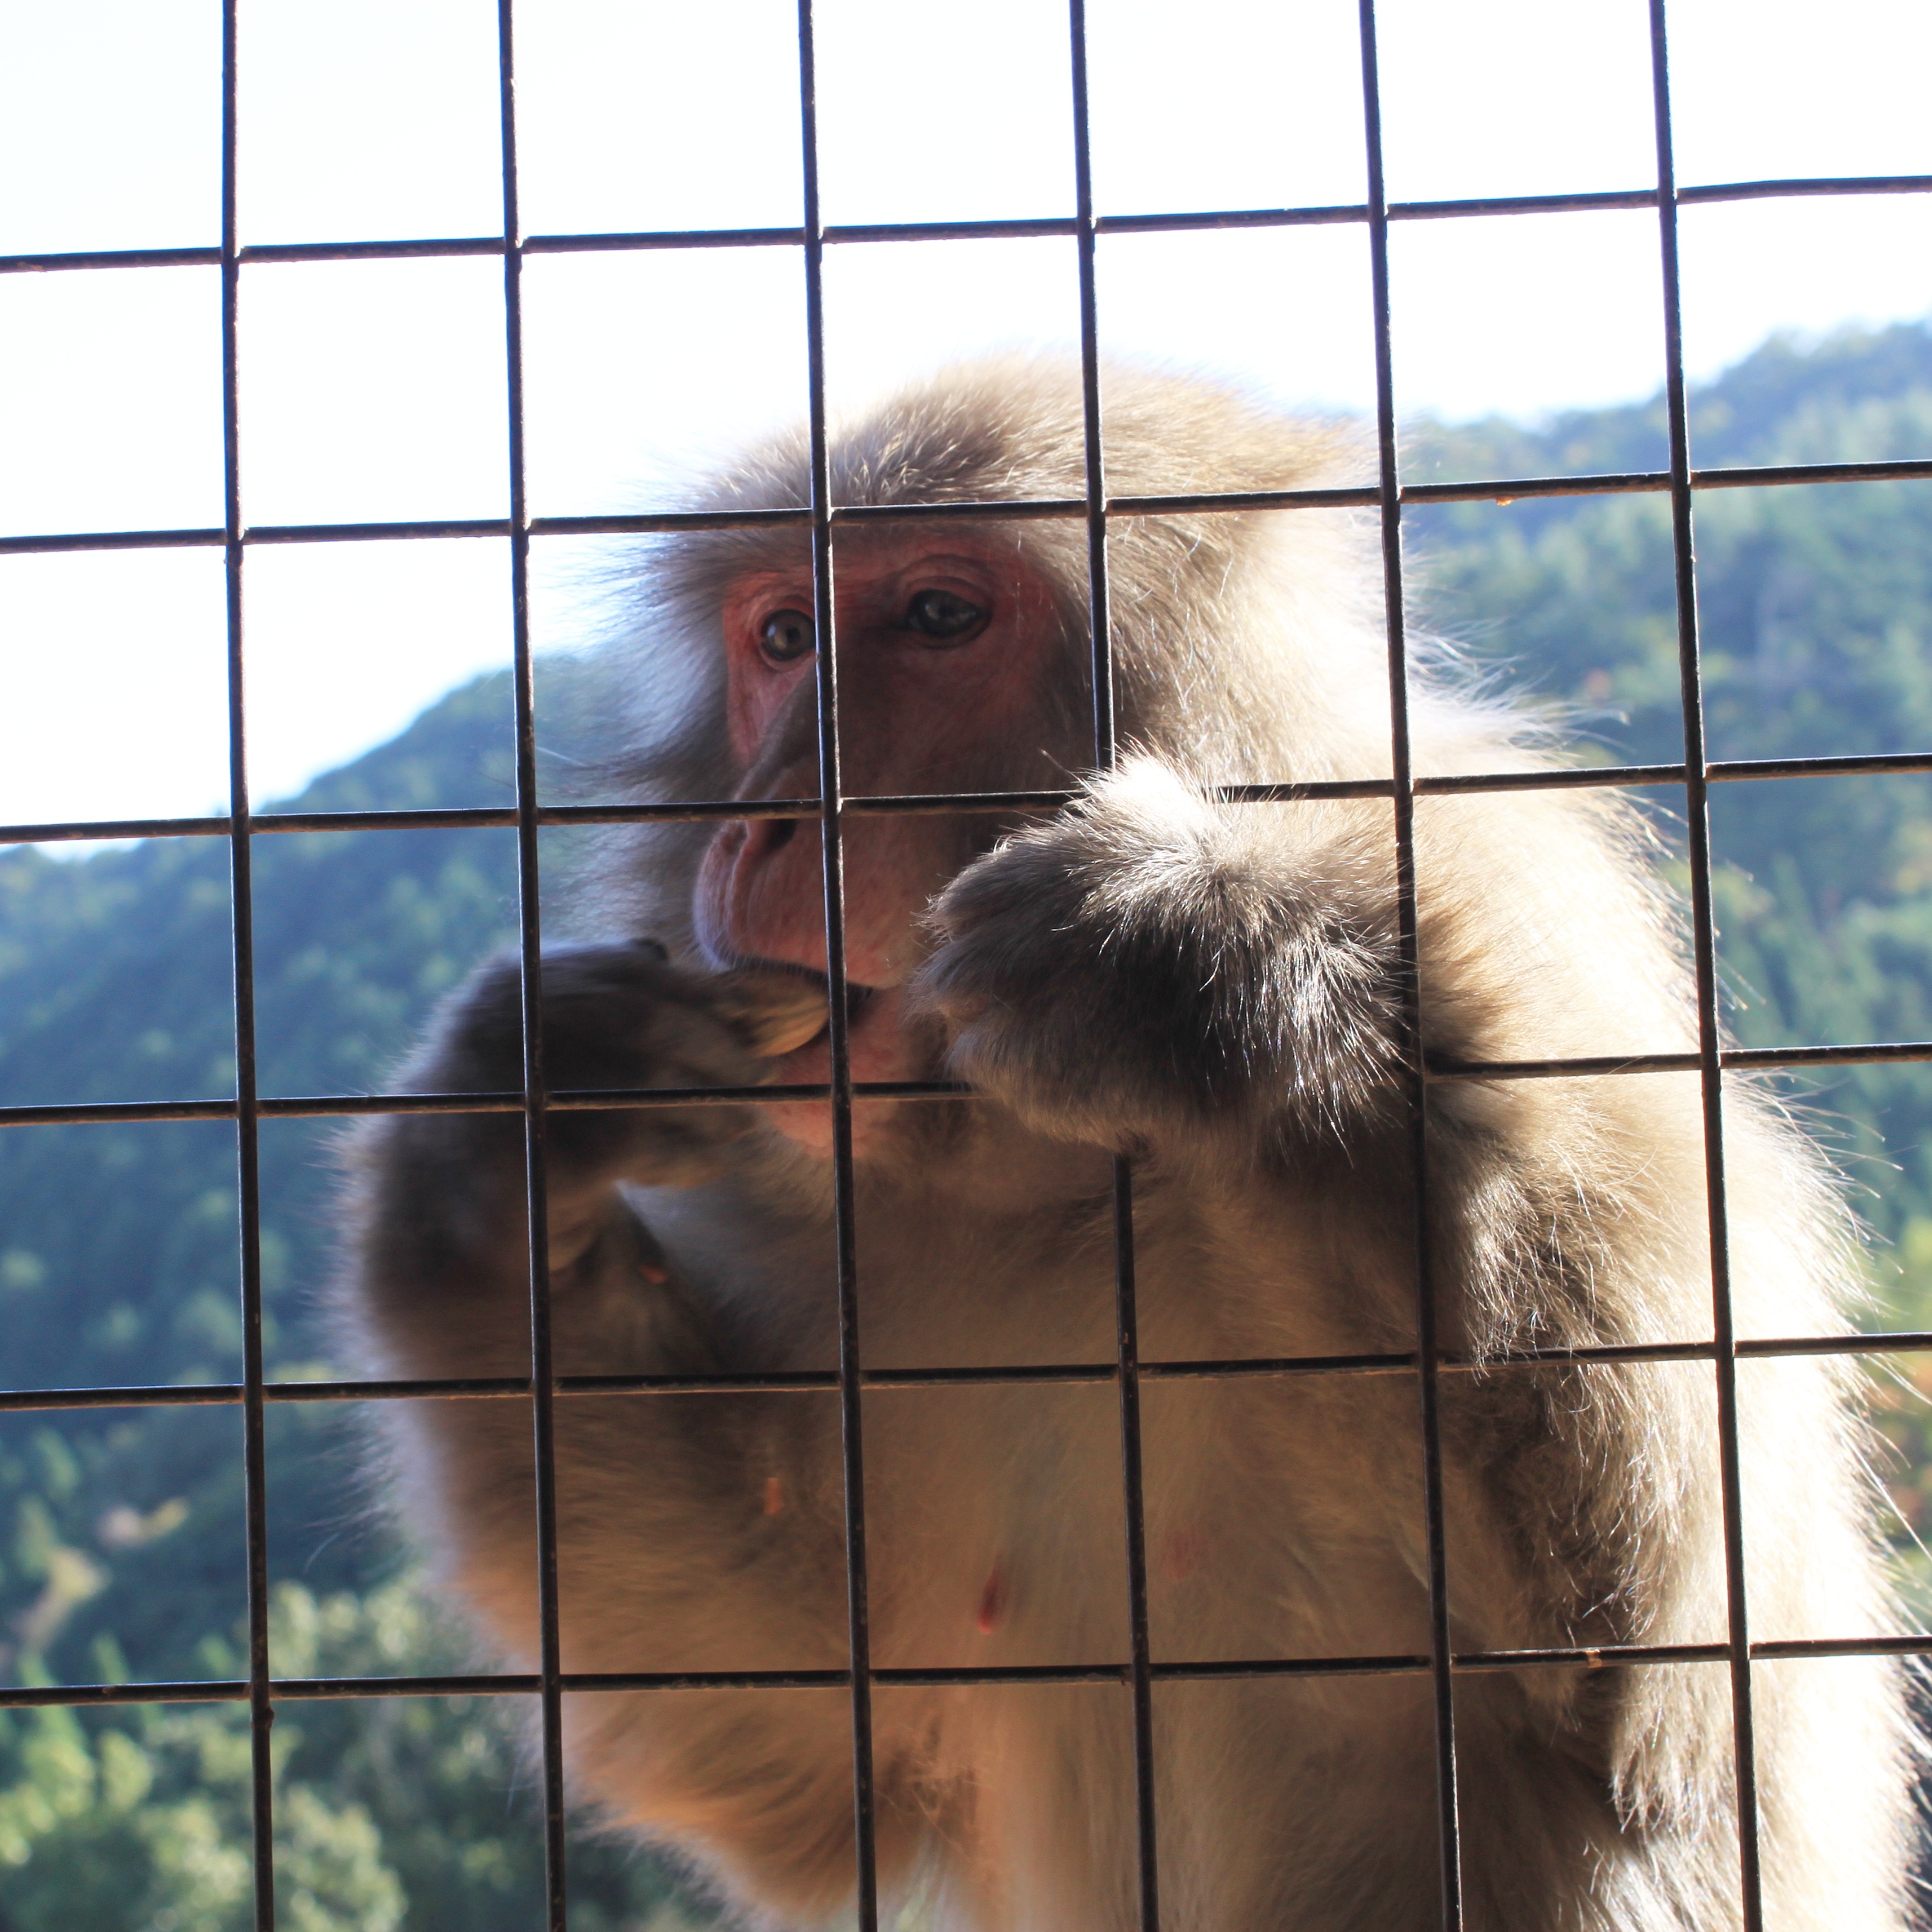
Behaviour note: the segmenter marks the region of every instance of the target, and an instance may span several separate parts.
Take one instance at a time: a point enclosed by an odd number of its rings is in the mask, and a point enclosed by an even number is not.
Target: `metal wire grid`
[[[1932,191],[1932,175],[1748,182],[1678,188],[1674,178],[1664,0],[1649,0],[1657,184],[1622,192],[1390,204],[1384,196],[1374,0],[1358,0],[1369,200],[1348,206],[1096,217],[1091,191],[1084,0],[1068,0],[1077,212],[1054,220],[826,226],[819,218],[812,0],[800,0],[798,30],[805,207],[800,227],[520,237],[518,223],[512,0],[498,4],[503,229],[496,237],[242,247],[236,228],[237,2],[224,0],[222,241],[220,247],[0,256],[0,273],[206,264],[221,270],[225,514],[222,527],[0,537],[0,554],[220,545],[226,571],[232,812],[223,815],[0,826],[0,843],[159,836],[224,837],[232,858],[237,1084],[233,1100],[4,1108],[0,1126],[232,1118],[237,1127],[244,1360],[239,1384],[0,1391],[0,1412],[230,1404],[244,1412],[249,1670],[246,1679],[0,1689],[0,1707],[245,1700],[253,1735],[256,1925],[274,1923],[269,1738],[274,1701],[440,1694],[536,1696],[542,1706],[548,1925],[566,1926],[560,1703],[566,1693],[673,1688],[850,1688],[860,1927],[876,1928],[871,1687],[1011,1682],[1123,1684],[1132,1694],[1142,1932],[1159,1924],[1150,1711],[1155,1682],[1358,1674],[1428,1676],[1434,1696],[1443,1926],[1461,1926],[1454,1680],[1461,1672],[1616,1663],[1725,1663],[1733,1696],[1743,1924],[1762,1927],[1752,1732],[1753,1660],[1932,1653],[1932,1634],[1753,1643],[1748,1633],[1741,1532],[1736,1365],[1738,1358],[1932,1349],[1932,1333],[1738,1340],[1730,1303],[1721,1131],[1724,1071],[1932,1060],[1932,1041],[1772,1050],[1724,1050],[1718,1033],[1708,788],[1732,780],[1932,771],[1932,754],[1710,762],[1705,755],[1690,514],[1695,490],[1932,477],[1930,460],[1693,470],[1690,464],[1679,310],[1676,212],[1680,205],[1780,196]],[[1134,1297],[1132,1175],[1125,1160],[1114,1166],[1117,1360],[1022,1369],[866,1371],[858,1357],[850,1120],[854,1099],[960,1099],[969,1090],[944,1082],[854,1082],[844,1005],[842,827],[845,816],[1054,806],[1063,792],[846,798],[839,784],[836,651],[818,653],[819,798],[560,808],[538,803],[527,589],[531,537],[795,524],[811,528],[818,635],[833,638],[832,529],[881,516],[1081,518],[1087,524],[1096,766],[1114,757],[1106,575],[1108,524],[1116,517],[1351,506],[1378,511],[1387,611],[1393,776],[1387,780],[1223,788],[1230,801],[1387,796],[1393,806],[1410,1126],[1417,1166],[1418,1344],[1414,1350],[1346,1357],[1141,1363]],[[1507,1362],[1710,1361],[1718,1393],[1729,1616],[1724,1643],[1456,1654],[1448,1626],[1438,1401],[1441,1379],[1477,1366],[1438,1347],[1424,1226],[1427,1088],[1440,1082],[1694,1071],[1701,1077],[1714,1312],[1710,1342],[1518,1351]],[[559,1396],[836,1390],[844,1427],[850,1668],[812,1672],[564,1673],[560,1665],[552,1420]],[[1427,1654],[1157,1664],[1149,1655],[1138,1402],[1144,1380],[1412,1374],[1420,1388],[1432,1640]],[[544,1236],[544,1119],[551,1109],[721,1104],[746,1100],[825,1100],[832,1112],[840,1360],[836,1373],[557,1377],[551,1367]],[[548,826],[753,816],[822,820],[832,1078],[828,1085],[551,1093],[544,1079],[537,834]],[[808,509],[750,513],[530,518],[524,486],[520,266],[527,254],[744,245],[798,247],[805,265],[812,489]],[[538,1536],[539,1661],[535,1673],[316,1680],[271,1678],[267,1642],[263,1412],[268,1402],[437,1397],[526,1400],[532,1405]],[[1400,514],[1404,504],[1635,491],[1671,498],[1684,747],[1682,764],[1432,778],[1411,771]],[[1697,1052],[1461,1065],[1426,1060],[1419,1046],[1414,800],[1466,791],[1665,783],[1685,787],[1700,1030]],[[1127,1664],[920,1670],[870,1667],[861,1442],[863,1390],[975,1382],[1106,1382],[1119,1388],[1131,1639]],[[517,802],[514,808],[254,815],[248,805],[242,591],[244,553],[254,544],[463,536],[507,537],[512,561]],[[1366,224],[1372,262],[1378,478],[1368,488],[1113,499],[1105,490],[1094,264],[1100,234],[1340,222]],[[1388,224],[1462,215],[1648,208],[1658,214],[1670,461],[1667,471],[1418,486],[1400,482],[1392,389]],[[519,1112],[524,1118],[530,1245],[531,1374],[400,1383],[265,1382],[262,1368],[257,1126],[262,1118],[405,1112]],[[512,826],[518,831],[524,1033],[524,1088],[499,1094],[266,1099],[256,1094],[250,860],[254,834],[440,826]],[[240,268],[248,262],[488,254],[504,260],[511,499],[508,518],[248,527],[239,481],[237,315]],[[1076,499],[871,511],[830,502],[821,280],[826,244],[1012,236],[1070,236],[1078,244],[1086,488]]]

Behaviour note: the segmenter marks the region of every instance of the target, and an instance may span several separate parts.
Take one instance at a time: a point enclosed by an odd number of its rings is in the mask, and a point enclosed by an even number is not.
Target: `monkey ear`
[[[828,1023],[827,994],[824,982],[788,973],[741,968],[718,976],[713,985],[721,1013],[754,1054],[774,1058],[806,1045],[821,1032]]]

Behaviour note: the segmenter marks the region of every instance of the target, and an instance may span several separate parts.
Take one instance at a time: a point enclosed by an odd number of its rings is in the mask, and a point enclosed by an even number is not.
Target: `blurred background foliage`
[[[240,1429],[232,1408],[0,1414],[0,1672],[18,1684],[231,1677],[242,1672]],[[232,1129],[220,1122],[25,1129],[0,1134],[0,1383],[14,1388],[233,1380],[240,1374]],[[1697,523],[1710,752],[1718,759],[1932,748],[1932,483],[1701,493]],[[542,1844],[522,1744],[491,1700],[374,1700],[284,1705],[274,1730],[280,1912],[295,1932],[492,1932],[538,1922]],[[226,854],[218,841],[184,839],[56,859],[31,848],[0,854],[0,1104],[224,1096],[234,1090]],[[0,1932],[227,1932],[248,1923],[250,1885],[246,1713],[212,1704],[0,1712]],[[1733,1031],[1752,1045],[1932,1038],[1932,782],[1913,776],[1722,786],[1712,806],[1722,961]],[[1672,761],[1682,755],[1668,505],[1634,495],[1434,507],[1406,520],[1419,612],[1456,657],[1542,702],[1598,762]],[[261,1091],[290,1095],[375,1090],[436,1000],[514,928],[514,840],[494,832],[314,834],[256,842],[255,913]],[[358,1491],[345,1417],[306,1404],[269,1412],[274,1669],[284,1676],[421,1672],[463,1667],[462,1640],[438,1624]],[[1908,326],[1807,345],[1775,340],[1696,396],[1692,445],[1700,466],[1923,456],[1932,451],[1932,332]],[[1932,1077],[1902,1066],[1838,1071],[1791,1090],[1846,1167],[1873,1234],[1871,1325],[1932,1328]],[[311,812],[511,797],[508,690],[498,676],[454,692],[392,742],[318,782],[296,802]],[[310,1313],[328,1263],[326,1208],[335,1126],[278,1121],[262,1135],[262,1246],[270,1376],[322,1373],[328,1347]],[[1568,415],[1533,428],[1498,420],[1418,434],[1412,473],[1498,477],[1648,467],[1663,416],[1655,404]],[[1924,1601],[1919,1536],[1932,1526],[1931,1356],[1876,1382],[1903,1581]],[[663,1869],[586,1824],[572,1841],[572,1923],[595,1932],[704,1917]]]

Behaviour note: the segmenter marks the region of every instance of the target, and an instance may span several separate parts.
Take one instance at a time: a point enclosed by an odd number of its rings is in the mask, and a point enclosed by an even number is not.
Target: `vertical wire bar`
[[[238,421],[238,0],[224,0],[222,67],[221,308],[224,504],[224,578],[228,710],[232,944],[235,1020],[237,1166],[241,1310],[242,1322],[245,1551],[254,1923],[257,1932],[272,1932],[275,1922],[272,1730],[274,1716],[270,1690],[257,1076],[252,908],[252,851],[248,773],[243,618],[243,555]]]
[[[1723,1091],[1712,886],[1708,806],[1685,385],[1682,351],[1678,226],[1664,0],[1650,0],[1649,13],[1670,449],[1670,496],[1686,788],[1685,818],[1691,885],[1692,922],[1712,1277],[1717,1405],[1744,1932],[1760,1932],[1763,1923],[1752,1683],[1743,1538],[1736,1350],[1723,1142]]]
[[[824,918],[827,972],[839,1384],[845,1526],[851,1708],[857,1932],[876,1932],[878,1912],[869,1622],[852,1142],[852,1100],[842,877],[842,811],[829,443],[826,421],[823,297],[824,232],[820,200],[812,0],[800,0],[798,14],[812,554]]]
[[[1117,1155],[1113,1163],[1117,1349],[1123,1483],[1126,1514],[1127,1569],[1140,1932],[1157,1932],[1160,1922],[1158,1850],[1147,1574],[1132,1165],[1126,1156]]]
[[[1413,1198],[1420,1421],[1421,1430],[1442,1924],[1445,1932],[1459,1932],[1463,1918],[1458,1786],[1444,1514],[1437,1303],[1428,1231],[1426,1087],[1423,1076],[1418,894],[1398,466],[1393,382],[1388,208],[1384,178],[1375,0],[1360,0],[1359,12],[1376,377],[1379,507],[1388,652],[1400,973],[1399,1058],[1406,1070]]]
[[[1157,1932],[1160,1919],[1157,1841],[1132,1165],[1124,1154],[1113,1160],[1114,1234],[1118,1377],[1126,1535],[1139,1918],[1142,1932]],[[1096,276],[1096,233],[1092,188],[1090,101],[1084,0],[1068,0],[1076,184],[1086,521],[1095,766],[1111,770],[1118,758],[1108,570],[1104,452],[1099,361]]]
[[[534,682],[529,617],[529,520],[526,490],[520,291],[522,258],[518,191],[512,0],[498,0],[507,423],[513,634],[513,665],[526,1207],[539,1646],[538,1662],[546,1923],[549,1932],[566,1932],[567,1852],[562,1730],[554,1381],[547,1228],[545,1081],[542,1006],[542,940]]]

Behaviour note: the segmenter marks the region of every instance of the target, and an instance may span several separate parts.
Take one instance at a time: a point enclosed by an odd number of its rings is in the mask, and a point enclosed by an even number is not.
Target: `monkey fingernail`
[[[769,1020],[762,1025],[752,1042],[752,1050],[763,1058],[777,1058],[809,1044],[826,1030],[827,1021],[822,1000],[810,1012],[788,1016],[782,1024]]]
[[[637,1265],[637,1273],[646,1282],[654,1285],[662,1285],[668,1280],[668,1272],[662,1267],[650,1263],[640,1262]]]
[[[784,1507],[782,1479],[774,1475],[766,1478],[763,1493],[763,1514],[768,1517],[781,1513]]]
[[[809,1043],[824,1030],[828,1022],[826,992],[823,983],[789,974],[743,968],[726,976],[725,1003],[730,1021],[752,1052],[763,1058],[776,1058]]]

